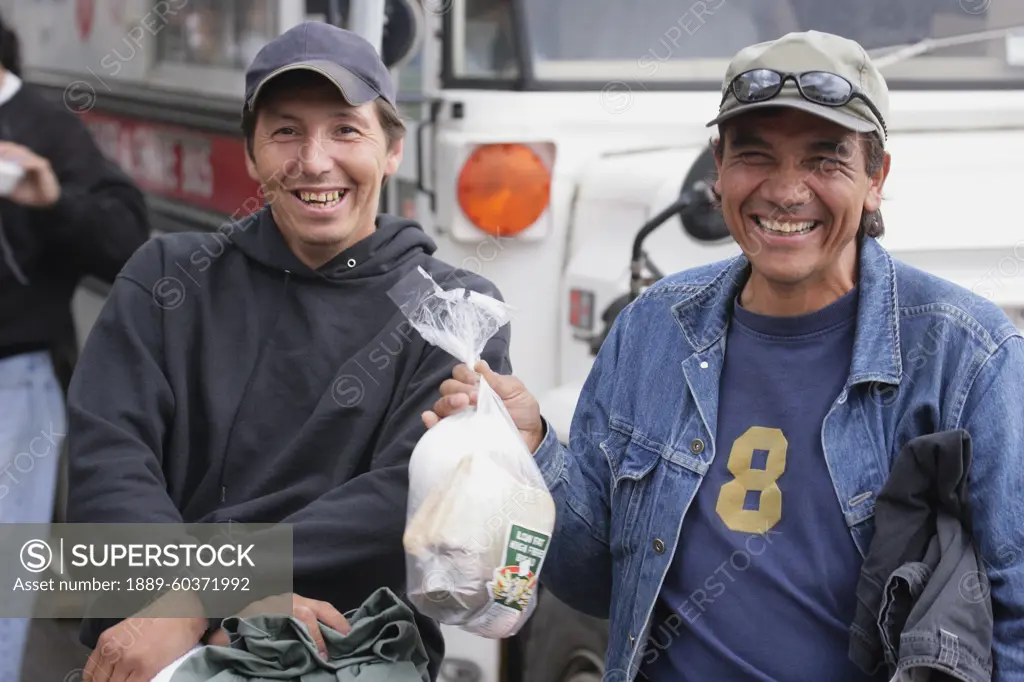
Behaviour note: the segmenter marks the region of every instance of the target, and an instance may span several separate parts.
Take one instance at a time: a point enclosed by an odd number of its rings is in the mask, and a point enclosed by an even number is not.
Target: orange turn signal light
[[[480,229],[494,236],[512,236],[530,227],[543,213],[550,201],[551,173],[541,158],[528,146],[516,143],[485,144],[474,150],[463,166],[458,178],[457,193],[459,205],[469,220]]]

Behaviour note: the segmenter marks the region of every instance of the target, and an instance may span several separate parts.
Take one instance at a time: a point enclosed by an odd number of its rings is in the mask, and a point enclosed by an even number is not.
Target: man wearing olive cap
[[[974,438],[969,492],[974,534],[991,586],[993,645],[989,654],[984,622],[958,623],[964,600],[950,606],[948,622],[900,650],[918,646],[924,659],[967,680],[981,680],[993,660],[996,680],[1024,679],[1024,393],[1024,338],[1000,309],[978,295],[895,260],[880,246],[882,190],[890,168],[888,152],[889,99],[885,81],[859,44],[813,30],[745,48],[729,64],[717,118],[715,195],[742,256],[670,275],[648,289],[619,315],[582,389],[565,448],[518,379],[481,369],[504,401],[545,476],[557,506],[557,525],[540,580],[554,595],[578,610],[610,620],[605,681],[887,680],[884,664],[870,675],[852,661],[851,632],[858,606],[860,572],[873,537],[875,503],[904,444],[916,437],[962,427]],[[472,375],[460,365],[425,421],[430,426],[470,402]]]

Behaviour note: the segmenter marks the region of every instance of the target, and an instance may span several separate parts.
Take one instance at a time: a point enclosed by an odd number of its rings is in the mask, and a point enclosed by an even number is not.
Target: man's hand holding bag
[[[409,499],[404,544],[407,560],[407,582],[410,599],[423,614],[471,633],[492,638],[506,638],[518,632],[532,614],[539,575],[554,526],[555,506],[532,455],[540,441],[543,427],[535,401],[516,379],[493,374],[479,359],[486,342],[509,320],[509,309],[503,302],[463,288],[444,292],[423,270],[412,273],[391,291],[391,297],[422,336],[463,363],[442,387],[441,411],[422,415],[428,430],[415,447],[409,466]],[[489,381],[495,381],[502,393],[500,398]],[[469,370],[478,366],[481,375]]]

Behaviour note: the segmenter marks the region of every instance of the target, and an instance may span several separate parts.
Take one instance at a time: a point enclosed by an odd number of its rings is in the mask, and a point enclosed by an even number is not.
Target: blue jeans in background
[[[49,523],[52,519],[58,475],[58,466],[66,421],[63,394],[48,351],[40,351],[0,359],[0,523]],[[0,682],[19,682],[23,656],[31,621],[27,618],[4,618],[0,613]],[[33,593],[24,593],[30,601]]]

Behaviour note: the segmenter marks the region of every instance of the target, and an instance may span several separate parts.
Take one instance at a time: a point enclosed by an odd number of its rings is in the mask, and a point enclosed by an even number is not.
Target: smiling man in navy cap
[[[287,32],[259,52],[246,75],[246,99],[241,121],[248,148],[247,166],[251,177],[262,184],[277,226],[294,255],[312,268],[318,268],[343,250],[368,236],[374,230],[383,179],[395,173],[402,158],[405,128],[396,110],[396,95],[387,69],[372,46],[358,35],[323,23],[309,22]]]
[[[71,386],[69,405],[69,523],[286,523],[292,526],[294,611],[323,651],[318,621],[342,631],[348,626],[341,614],[358,607],[380,586],[404,592],[405,560],[403,547],[409,455],[425,429],[419,415],[439,397],[439,386],[452,371],[456,360],[415,333],[387,293],[404,276],[420,266],[445,288],[463,287],[501,298],[492,283],[432,258],[436,246],[415,222],[376,213],[382,185],[400,164],[404,131],[389,73],[371,45],[354,33],[313,21],[287,31],[260,51],[247,74],[242,119],[250,175],[260,183],[267,205],[250,218],[225,227],[221,234],[172,234],[154,238],[125,266],[90,336]],[[228,644],[216,619],[132,619],[84,622],[82,640],[95,649],[84,675],[91,682],[146,680],[200,643]],[[431,658],[429,672],[435,678],[444,648],[438,624],[420,617],[417,623]],[[494,336],[482,355],[492,366],[508,369],[508,326]]]

